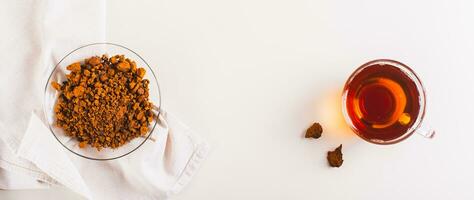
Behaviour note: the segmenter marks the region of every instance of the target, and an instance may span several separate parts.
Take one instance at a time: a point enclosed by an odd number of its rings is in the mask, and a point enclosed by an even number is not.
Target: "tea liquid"
[[[362,69],[346,86],[346,110],[351,120],[355,130],[360,136],[368,140],[376,140],[389,141],[400,137],[412,126],[418,117],[420,106],[419,92],[413,80],[400,69],[389,64],[379,64],[375,63]]]

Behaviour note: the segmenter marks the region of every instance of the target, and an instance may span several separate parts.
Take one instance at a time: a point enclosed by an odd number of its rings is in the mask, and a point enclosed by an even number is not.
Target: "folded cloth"
[[[8,171],[2,168],[0,168],[0,188],[9,188],[14,190],[17,189],[32,189],[32,188],[36,189],[45,188],[49,186],[47,185],[42,184],[32,177],[25,175],[21,173],[17,173],[13,171]]]
[[[106,11],[105,0],[62,1],[58,0],[28,0],[19,2],[11,0],[0,7],[0,22],[7,30],[0,32],[0,36],[6,39],[0,47],[2,64],[0,68],[0,167],[0,188],[5,189],[40,188],[52,185],[64,186],[89,199],[164,199],[180,191],[189,181],[208,151],[208,144],[177,119],[162,109],[158,118],[158,124],[151,136],[155,141],[149,140],[133,153],[119,159],[108,161],[98,161],[90,160],[74,155],[59,144],[45,124],[41,107],[43,89],[49,73],[57,62],[68,52],[84,44],[105,41],[106,31],[105,15]]]
[[[159,116],[158,124],[151,136],[154,140],[148,140],[137,150],[122,158],[109,161],[98,161],[85,159],[75,155],[66,150],[59,144],[40,118],[33,114],[26,132],[23,138],[17,155],[21,158],[31,161],[42,172],[50,176],[52,180],[41,180],[45,182],[50,181],[53,185],[55,181],[88,198],[95,199],[164,199],[179,192],[189,181],[208,151],[208,145],[187,127],[174,117],[162,110]]]

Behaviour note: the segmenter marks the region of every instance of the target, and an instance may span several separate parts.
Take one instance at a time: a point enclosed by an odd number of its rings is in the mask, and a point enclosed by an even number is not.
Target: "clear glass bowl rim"
[[[99,45],[110,45],[122,48],[129,51],[133,53],[141,59],[147,66],[150,71],[153,78],[156,82],[159,102],[156,110],[156,116],[159,116],[161,108],[161,93],[157,77],[153,70],[143,57],[136,52],[126,46],[114,43],[106,42],[98,42],[96,43],[92,43],[81,46],[71,51],[61,58],[61,59],[54,67],[50,72],[46,83],[44,88],[43,105],[43,110],[44,116],[47,121],[48,117],[48,112],[46,106],[46,94],[52,77],[54,73],[59,66],[62,62],[64,60],[69,56],[80,49],[92,46]],[[66,149],[76,155],[90,160],[104,161],[117,159],[128,155],[135,151],[143,145],[151,136],[158,123],[158,117],[156,117],[154,121],[155,122],[152,128],[146,138],[136,147],[126,153],[118,156],[107,158],[95,158],[86,156],[76,152],[68,147],[60,141],[53,130],[52,125],[48,122],[48,127],[51,133],[60,144]]]

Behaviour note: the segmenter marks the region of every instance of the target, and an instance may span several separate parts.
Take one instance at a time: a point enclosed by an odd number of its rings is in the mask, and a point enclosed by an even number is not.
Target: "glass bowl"
[[[93,43],[78,48],[72,51],[59,61],[52,71],[45,86],[43,108],[49,128],[58,142],[68,150],[73,153],[84,158],[95,160],[110,160],[120,158],[127,155],[136,150],[146,142],[150,137],[157,123],[156,117],[151,124],[150,122],[149,130],[144,136],[138,137],[119,147],[114,149],[110,148],[104,148],[99,151],[95,148],[88,145],[83,148],[79,148],[79,141],[66,135],[62,129],[54,125],[55,116],[54,107],[59,94],[50,84],[54,81],[61,83],[66,80],[65,76],[70,71],[65,69],[68,65],[78,61],[82,62],[87,58],[98,55],[108,54],[110,56],[117,55],[124,55],[128,58],[135,61],[138,67],[143,67],[146,71],[144,79],[149,79],[149,101],[153,103],[156,116],[158,116],[161,103],[159,86],[156,76],[152,69],[142,57],[127,47],[121,45],[110,43]]]

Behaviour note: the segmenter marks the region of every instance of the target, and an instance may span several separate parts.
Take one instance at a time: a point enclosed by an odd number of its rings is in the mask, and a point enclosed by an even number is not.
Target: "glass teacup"
[[[425,115],[426,107],[426,99],[425,90],[420,80],[413,70],[406,65],[397,61],[385,59],[378,59],[364,64],[354,71],[347,81],[344,88],[342,98],[344,117],[347,123],[355,133],[366,141],[377,144],[392,144],[397,143],[407,138],[415,132],[431,139],[435,133],[433,129],[421,127]]]

